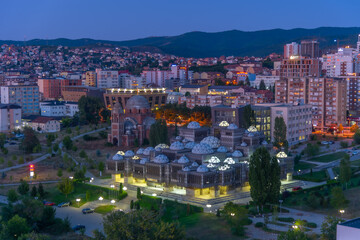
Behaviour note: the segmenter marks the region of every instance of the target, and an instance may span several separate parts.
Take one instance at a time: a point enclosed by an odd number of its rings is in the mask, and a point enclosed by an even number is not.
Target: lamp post
[[[81,200],[80,198],[77,198],[76,201],[78,205],[79,208],[79,204]]]
[[[101,202],[103,199],[103,197],[100,196],[99,199]]]
[[[114,184],[112,184],[110,186],[111,189],[112,189],[110,193],[110,189],[109,189],[109,198],[111,198],[113,190],[115,188],[115,185]],[[111,193],[111,194],[110,194]]]
[[[114,204],[115,202],[115,200],[111,200],[111,203]]]
[[[342,215],[346,212],[344,211],[346,210],[343,209],[339,210],[339,211],[341,215],[342,218]]]

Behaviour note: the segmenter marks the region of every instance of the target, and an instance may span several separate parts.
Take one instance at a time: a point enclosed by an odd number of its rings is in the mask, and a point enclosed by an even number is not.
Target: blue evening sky
[[[300,27],[305,28],[313,28],[323,26],[354,27],[359,26],[360,20],[359,8],[360,0],[246,0],[184,0],[178,1],[160,0],[16,0],[2,0],[0,7],[0,40],[27,40],[35,38],[51,39],[61,37],[76,39],[77,38],[89,38],[109,40],[126,40],[151,36],[169,36],[176,35],[191,31],[200,31],[213,32],[231,30],[235,29],[249,31],[279,28],[288,29]]]

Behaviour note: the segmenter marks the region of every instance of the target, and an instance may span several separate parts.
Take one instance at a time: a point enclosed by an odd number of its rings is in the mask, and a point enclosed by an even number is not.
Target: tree
[[[98,164],[98,168],[99,172],[103,172],[105,168],[105,166],[104,162],[100,161]]]
[[[120,183],[119,188],[119,193],[122,194],[123,192],[123,183]]]
[[[47,146],[50,147],[51,146],[53,141],[56,139],[54,134],[51,133],[46,135]]]
[[[283,232],[279,234],[277,240],[310,240],[310,239],[303,231],[299,230],[288,230],[287,232]]]
[[[63,144],[67,150],[70,150],[72,148],[73,144],[73,143],[70,136],[65,136],[63,140]]]
[[[26,195],[29,191],[29,185],[26,181],[22,180],[21,179],[20,186],[19,184],[17,191],[18,189],[19,194],[24,195]]]
[[[286,133],[287,131],[287,127],[283,118],[284,117],[277,117],[275,118],[274,131],[274,146],[278,147],[278,148],[282,147],[286,145],[287,139]]]
[[[57,172],[57,176],[60,177],[64,176],[63,175],[62,169],[60,167]]]
[[[91,197],[91,193],[88,189],[86,192],[86,200],[87,202],[90,201]]]
[[[15,190],[14,189],[10,189],[7,194],[8,200],[10,202],[16,202],[18,200],[18,196]]]
[[[82,158],[86,158],[87,156],[86,152],[83,150],[81,150],[79,154],[80,157]]]
[[[339,132],[342,133],[344,129],[343,125],[341,124],[339,124],[338,129]]]
[[[191,96],[190,92],[186,92],[185,95],[185,97],[187,97]]]
[[[351,168],[351,164],[349,159],[347,158],[343,158],[340,162],[340,173],[339,175],[340,181],[343,185],[345,183],[347,188],[347,183],[350,181],[352,173]]]
[[[168,135],[168,131],[167,127],[166,122],[164,119],[160,119],[155,121],[155,123],[151,125],[150,130],[150,145],[154,147],[155,146],[161,143],[165,143],[168,144],[169,142]]]
[[[319,146],[316,144],[312,144],[308,143],[306,149],[305,147],[304,151],[307,155],[307,156],[311,157],[309,156],[314,156],[318,154],[320,150]]]
[[[37,189],[35,185],[34,185],[31,190],[30,195],[32,197],[36,197],[37,195]]]
[[[140,187],[137,187],[137,199],[140,200],[141,198],[141,191]]]
[[[40,198],[44,198],[45,197],[45,193],[42,183],[40,183],[38,187],[38,191]]]
[[[321,226],[321,239],[326,240],[336,240],[336,234],[337,224],[338,224],[344,221],[343,219],[336,217],[330,216],[326,216],[324,221]]]
[[[330,202],[331,206],[338,210],[342,209],[346,207],[348,203],[348,201],[345,197],[345,196],[341,187],[333,187],[331,191],[331,197],[332,195]]]
[[[262,81],[261,79],[259,86],[259,90],[266,90],[266,86],[263,79]]]
[[[82,122],[86,122],[92,124],[97,124],[100,120],[101,118],[100,113],[101,109],[105,108],[104,104],[103,104],[101,99],[96,97],[91,97],[83,96],[78,100],[79,112],[80,119]]]
[[[6,225],[6,232],[9,238],[12,239],[16,239],[23,234],[25,234],[29,232],[30,230],[30,228],[27,223],[26,219],[19,216],[20,215],[15,215],[10,219]]]
[[[248,128],[254,124],[255,124],[255,117],[254,112],[251,107],[251,105],[247,105],[244,107],[243,114],[243,119],[245,127],[246,128]]]
[[[71,193],[72,191],[73,193],[74,187],[73,182],[68,178],[63,178],[61,182],[58,184],[58,188],[60,192],[66,195],[66,199],[67,197],[67,195]]]
[[[131,200],[130,205],[130,206],[131,211],[134,207],[134,202],[135,201]]]
[[[24,129],[24,140],[23,138],[21,145],[20,143],[20,148],[26,152],[27,153],[32,153],[34,149],[37,145],[40,145],[40,143],[37,137],[35,132],[32,128],[26,127]]]
[[[354,124],[350,127],[350,131],[354,133],[359,129],[358,125],[356,123]]]
[[[360,129],[357,129],[353,137],[354,140],[356,144],[360,144]]]
[[[250,193],[252,198],[257,205],[262,208],[266,203],[277,203],[279,195],[281,183],[280,180],[280,167],[276,158],[277,157],[271,157],[269,152],[265,147],[261,147],[256,149],[250,159],[249,171],[249,175]]]
[[[0,148],[3,148],[5,144],[6,140],[6,134],[2,133],[0,133]]]
[[[263,67],[270,68],[268,69],[273,69],[274,67],[274,62],[269,58],[267,58],[267,59],[263,61],[262,66]]]

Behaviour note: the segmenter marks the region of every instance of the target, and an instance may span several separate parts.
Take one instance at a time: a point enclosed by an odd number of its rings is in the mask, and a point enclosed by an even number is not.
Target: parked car
[[[329,141],[328,144],[332,144],[331,145],[335,143],[334,141]]]
[[[321,144],[324,145],[328,145],[330,143],[326,141],[322,141]]]
[[[53,206],[56,204],[54,202],[44,201],[43,200],[43,204],[46,206]]]
[[[292,190],[293,192],[302,190],[302,187],[298,186],[299,187],[293,187]]]
[[[89,208],[86,208],[82,209],[82,211],[83,214],[93,213],[94,211],[94,209]]]
[[[77,225],[72,228],[73,230],[74,231],[78,231],[82,229],[85,229],[85,227],[86,226],[79,224]]]
[[[66,207],[70,206],[70,202],[63,202],[57,205],[59,208]]]

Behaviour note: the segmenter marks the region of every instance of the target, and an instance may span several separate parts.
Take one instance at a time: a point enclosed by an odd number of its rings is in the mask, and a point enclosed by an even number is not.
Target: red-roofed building
[[[39,116],[27,124],[34,130],[40,132],[56,132],[60,131],[60,122],[54,118],[42,116]]]

